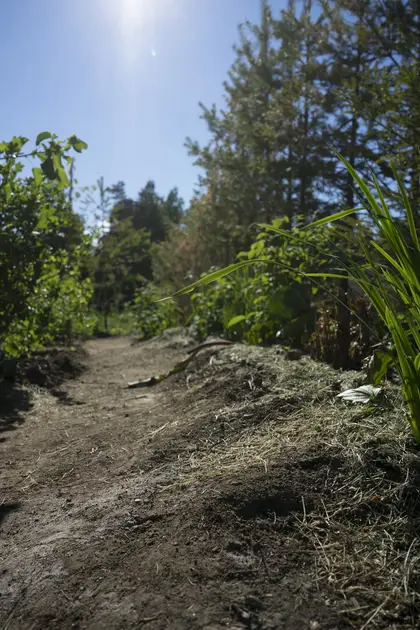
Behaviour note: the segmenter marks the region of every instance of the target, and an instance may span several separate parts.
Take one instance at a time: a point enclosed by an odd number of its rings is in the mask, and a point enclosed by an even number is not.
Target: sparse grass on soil
[[[148,342],[132,344],[128,338],[94,340],[86,345],[90,369],[61,387],[61,397],[39,388],[28,388],[32,407],[21,413],[22,421],[15,432],[2,434],[2,518],[0,562],[0,627],[10,630],[52,628],[234,629],[269,630],[280,629],[417,628],[420,609],[419,517],[420,457],[414,446],[398,387],[388,384],[378,407],[350,406],[335,397],[341,390],[362,384],[360,373],[340,372],[306,358],[290,362],[279,348],[266,349],[239,345],[202,351],[186,370],[147,390],[126,390],[127,382],[167,371],[193,342],[179,330]]]

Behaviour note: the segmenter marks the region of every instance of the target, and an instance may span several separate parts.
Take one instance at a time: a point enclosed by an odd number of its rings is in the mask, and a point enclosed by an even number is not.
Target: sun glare
[[[181,0],[108,0],[106,4],[106,15],[113,33],[113,40],[117,49],[117,54],[124,67],[128,70],[147,57],[156,57],[159,53],[156,37],[157,29],[161,27],[163,23],[173,19],[176,14]]]
[[[125,33],[138,29],[145,25],[152,12],[152,2],[145,0],[117,0],[116,4],[118,15],[119,28]]]

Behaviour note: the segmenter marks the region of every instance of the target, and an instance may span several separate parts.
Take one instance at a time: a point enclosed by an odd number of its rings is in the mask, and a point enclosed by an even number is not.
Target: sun
[[[125,66],[131,67],[146,50],[152,46],[155,35],[155,8],[156,4],[151,0],[115,0],[116,10],[115,22],[116,34],[118,42],[117,44]]]
[[[152,0],[117,0],[115,3],[117,8],[118,20],[121,30],[126,34],[141,27],[146,25],[152,12]]]
[[[131,69],[147,57],[154,57],[158,56],[157,43],[157,32],[165,23],[171,23],[179,12],[180,5],[183,0],[106,0],[101,6],[103,15],[107,20],[111,33],[111,37],[121,64],[127,69]]]

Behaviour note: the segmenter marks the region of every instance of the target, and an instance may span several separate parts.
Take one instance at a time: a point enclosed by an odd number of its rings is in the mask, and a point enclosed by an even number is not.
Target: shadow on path
[[[20,508],[21,504],[18,502],[11,502],[9,503],[4,503],[0,504],[0,525],[1,525],[7,516],[11,513],[18,510]]]
[[[24,417],[23,413],[28,411],[32,408],[31,393],[18,385],[7,380],[3,380],[0,384],[0,434],[9,431],[16,430],[24,421]],[[2,436],[1,441],[6,441]]]

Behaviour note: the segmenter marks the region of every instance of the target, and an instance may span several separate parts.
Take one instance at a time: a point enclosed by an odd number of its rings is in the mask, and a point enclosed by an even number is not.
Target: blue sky
[[[51,131],[63,138],[75,133],[89,144],[89,150],[76,160],[77,177],[81,185],[93,184],[101,174],[108,185],[124,179],[129,195],[135,196],[148,179],[155,179],[159,194],[165,194],[175,185],[188,202],[197,179],[197,171],[183,146],[186,136],[205,142],[207,136],[204,122],[200,120],[198,102],[222,104],[223,82],[233,58],[232,46],[237,40],[237,25],[246,19],[259,21],[260,0],[1,0],[0,74],[2,81],[0,140],[8,140],[14,135],[24,135],[32,139],[41,131]],[[281,0],[272,0],[276,13],[285,3]]]

